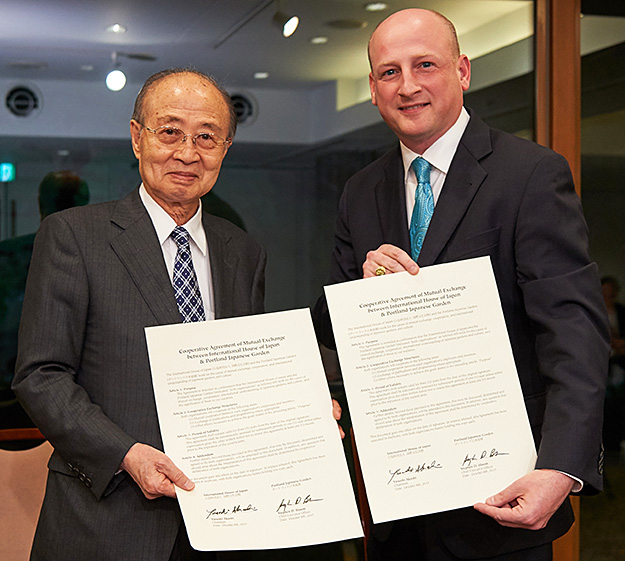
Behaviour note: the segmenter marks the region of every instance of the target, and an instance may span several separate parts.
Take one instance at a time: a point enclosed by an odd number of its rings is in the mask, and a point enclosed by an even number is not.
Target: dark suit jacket
[[[149,501],[126,472],[116,473],[128,449],[137,441],[162,449],[144,333],[145,326],[177,323],[181,320],[158,240],[150,218],[136,190],[120,201],[77,208],[51,215],[42,224],[36,239],[23,308],[14,391],[55,450],[49,464],[49,480],[33,550],[33,559],[61,560],[120,559],[155,561],[168,559],[181,521],[177,501],[165,497]],[[228,221],[204,214],[203,221],[209,247],[216,316],[222,318],[263,312],[265,250]]]
[[[489,255],[491,259],[525,401],[538,449],[537,468],[554,468],[584,480],[584,492],[595,492],[602,487],[601,420],[608,352],[606,316],[596,266],[590,260],[587,248],[587,230],[579,198],[575,193],[571,174],[564,158],[541,146],[489,128],[473,114],[452,162],[426,236],[418,262],[424,266]],[[360,278],[367,252],[387,242],[410,252],[401,157],[399,146],[349,179],[341,199],[331,270],[331,284]],[[568,500],[545,529],[537,532],[507,529],[469,508],[435,516],[448,547],[459,557],[480,558],[544,543],[564,533],[572,521]],[[315,308],[316,329],[323,344],[333,346],[327,307],[322,297]],[[383,537],[386,531],[374,529]]]

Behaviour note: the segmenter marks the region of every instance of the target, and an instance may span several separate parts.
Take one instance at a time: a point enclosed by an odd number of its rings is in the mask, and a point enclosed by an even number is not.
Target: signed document
[[[166,454],[195,482],[195,488],[189,492],[177,489],[177,494],[191,544],[196,550],[231,550],[284,548],[344,540],[362,536],[362,530],[337,424],[332,415],[332,404],[308,309],[228,319],[145,328],[159,420]]]
[[[536,454],[490,260],[486,257],[422,268],[416,276],[400,273],[325,287],[366,490],[373,519],[376,523],[470,506],[482,502],[534,468]]]

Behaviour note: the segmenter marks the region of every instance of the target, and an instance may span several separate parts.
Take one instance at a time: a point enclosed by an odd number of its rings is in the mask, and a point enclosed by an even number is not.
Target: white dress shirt
[[[198,210],[190,220],[182,226],[188,231],[190,239],[190,246],[193,264],[197,279],[207,321],[215,319],[215,315],[210,261],[206,236],[202,223],[202,204],[200,199]],[[141,183],[139,193],[142,201],[150,217],[156,231],[170,279],[173,284],[173,271],[177,247],[175,241],[169,236],[177,225],[171,217],[149,194]]]
[[[430,180],[435,206],[439,197],[452,160],[456,152],[457,147],[470,119],[468,112],[463,107],[459,116],[454,125],[422,154],[417,154],[400,142],[401,151],[404,168],[406,202],[408,226],[409,226],[415,202],[415,194],[417,183],[415,172],[411,167],[411,163],[416,157],[420,156],[427,160],[432,166],[430,176]]]

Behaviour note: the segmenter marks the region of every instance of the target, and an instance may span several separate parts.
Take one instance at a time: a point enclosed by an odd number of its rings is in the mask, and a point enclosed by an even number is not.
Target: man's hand
[[[557,471],[546,469],[540,469],[533,471],[517,480],[501,492],[486,500],[486,503],[478,503],[473,506],[478,511],[491,517],[503,526],[525,529],[536,530],[544,528],[551,517],[572,490],[575,481],[566,475]]]
[[[366,260],[363,265],[363,278],[376,276],[376,270],[381,267],[388,273],[407,271],[411,274],[415,275],[420,270],[418,266],[405,251],[395,246],[387,244],[383,244],[376,250],[368,252]]]
[[[332,402],[333,416],[337,422],[337,424],[341,438],[342,440],[345,436],[345,434],[342,428],[338,422],[341,419],[342,409],[339,404],[335,399],[332,399]]]
[[[194,483],[162,452],[150,446],[136,442],[129,450],[124,458],[120,467],[128,472],[141,489],[146,498],[153,499],[164,496],[176,498],[174,485],[190,492],[194,487]]]

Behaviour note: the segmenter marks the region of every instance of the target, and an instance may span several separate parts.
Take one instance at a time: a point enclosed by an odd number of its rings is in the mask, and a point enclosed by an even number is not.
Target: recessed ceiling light
[[[365,10],[373,12],[386,10],[388,6],[386,3],[382,2],[370,2],[365,5]]]
[[[257,72],[254,74],[254,78],[257,79],[266,79],[269,77],[269,73],[267,72]]]
[[[126,32],[127,28],[124,26],[120,24],[116,23],[109,26],[106,29],[107,32],[118,34],[122,34]]]
[[[313,44],[324,44],[328,42],[328,38],[324,36],[318,36],[310,39],[310,42]]]

